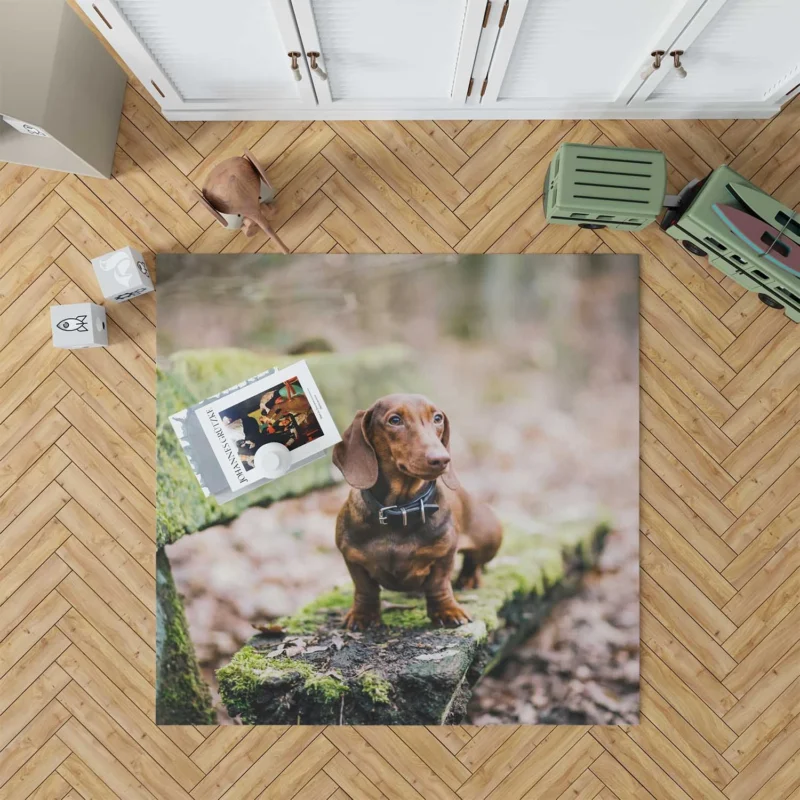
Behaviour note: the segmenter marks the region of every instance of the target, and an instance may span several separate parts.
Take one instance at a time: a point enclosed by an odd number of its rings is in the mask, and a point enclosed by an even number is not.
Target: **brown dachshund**
[[[344,557],[355,586],[354,602],[344,621],[349,629],[362,629],[381,622],[380,588],[425,593],[428,617],[438,626],[458,626],[471,619],[455,600],[451,580],[456,553],[464,551],[463,569],[455,585],[465,589],[479,586],[481,566],[493,558],[501,545],[502,531],[498,519],[487,505],[475,501],[460,485],[452,467],[449,449],[450,430],[448,417],[423,395],[395,394],[378,399],[368,411],[359,411],[333,451],[333,461],[353,488],[337,517],[336,542]]]

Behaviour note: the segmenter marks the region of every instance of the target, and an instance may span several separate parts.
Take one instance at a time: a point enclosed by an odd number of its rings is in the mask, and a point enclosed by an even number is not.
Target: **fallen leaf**
[[[252,627],[262,633],[271,636],[281,636],[284,634],[285,630],[283,626],[279,624],[264,624],[252,623]]]

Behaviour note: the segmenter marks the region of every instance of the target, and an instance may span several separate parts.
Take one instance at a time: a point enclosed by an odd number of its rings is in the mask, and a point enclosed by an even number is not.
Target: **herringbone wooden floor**
[[[8,164],[0,172],[0,797],[207,800],[249,798],[460,800],[535,798],[686,798],[730,800],[800,798],[800,330],[652,227],[638,234],[546,226],[540,193],[546,167],[559,141],[578,141],[661,148],[669,158],[671,191],[725,161],[791,206],[800,205],[800,101],[771,121],[319,122],[167,123],[135,81],[127,92],[112,181],[90,180]],[[87,258],[128,243],[151,253],[272,250],[261,235],[251,240],[224,231],[197,205],[194,190],[215,162],[247,147],[265,164],[279,191],[276,227],[290,247],[300,252],[634,252],[641,255],[642,499],[642,720],[636,728],[602,728],[159,728],[154,725],[154,295],[108,307],[110,348],[69,353],[51,348],[48,305],[100,298]]]

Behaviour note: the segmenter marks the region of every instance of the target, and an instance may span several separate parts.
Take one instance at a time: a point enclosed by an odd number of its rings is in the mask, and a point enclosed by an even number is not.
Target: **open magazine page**
[[[203,437],[231,492],[237,493],[262,484],[267,478],[259,463],[258,450],[265,445],[277,443],[286,447],[291,456],[290,472],[339,442],[341,438],[334,422],[305,361],[301,361],[244,385],[237,387],[191,409]]]

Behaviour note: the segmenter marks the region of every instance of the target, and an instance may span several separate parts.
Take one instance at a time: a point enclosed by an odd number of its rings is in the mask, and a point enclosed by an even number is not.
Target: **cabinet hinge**
[[[487,0],[482,25],[483,28],[486,28],[491,9],[491,0]]]
[[[483,84],[482,85],[480,93],[480,97],[483,97],[486,91],[488,82],[488,75],[484,80]]]
[[[469,81],[468,87],[466,95],[468,97],[470,96],[473,88],[474,83],[474,79],[472,76]]]
[[[506,1],[502,9],[501,16],[499,22],[499,28],[503,27],[505,22],[509,6],[509,0]]]

